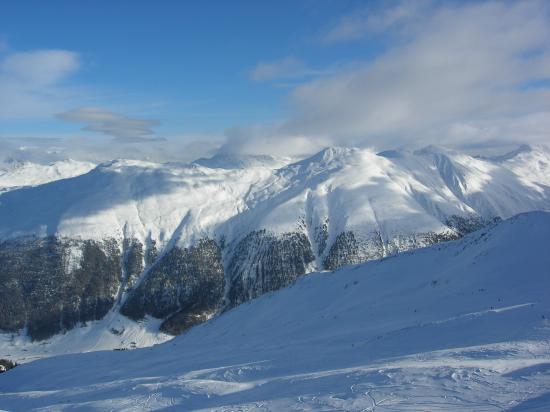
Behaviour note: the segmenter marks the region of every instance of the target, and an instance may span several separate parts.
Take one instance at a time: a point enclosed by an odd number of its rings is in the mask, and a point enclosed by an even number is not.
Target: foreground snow
[[[108,351],[51,358],[26,364],[0,376],[0,408],[17,411],[38,408],[42,410],[317,410],[375,411],[423,410],[490,411],[550,410],[550,255],[547,248],[550,235],[550,213],[536,212],[518,216],[487,230],[475,233],[460,240],[337,271],[306,276],[293,286],[243,305],[167,343],[150,348],[122,352]]]

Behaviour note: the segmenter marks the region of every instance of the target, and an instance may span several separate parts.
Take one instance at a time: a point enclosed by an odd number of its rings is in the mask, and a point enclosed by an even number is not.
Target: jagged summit
[[[336,147],[327,147],[316,153],[297,162],[293,163],[293,165],[288,165],[308,169],[312,164],[316,167],[326,167],[332,164],[341,164],[351,157],[360,152],[361,150],[357,148],[352,148],[340,147],[334,146]]]

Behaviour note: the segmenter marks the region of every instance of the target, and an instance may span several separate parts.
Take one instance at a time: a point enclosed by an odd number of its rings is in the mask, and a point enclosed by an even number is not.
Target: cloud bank
[[[277,156],[284,156],[301,157],[319,151],[324,148],[334,144],[334,140],[325,136],[301,135],[294,133],[285,133],[280,126],[260,125],[250,125],[242,127],[236,127],[226,130],[225,134],[226,142],[219,148],[219,152],[235,155],[243,154],[250,155],[260,155],[267,154]]]
[[[113,139],[106,137],[57,137],[53,138],[43,137],[0,137],[0,169],[5,162],[17,161],[21,162],[28,161],[43,164],[47,164],[58,160],[73,159],[99,163],[119,158],[142,160],[157,162],[189,162],[198,158],[213,155],[220,146],[220,141],[213,136],[187,135],[161,140],[133,141]]]
[[[274,124],[236,126],[226,130],[221,151],[247,154],[306,155],[328,145],[367,146],[380,149],[438,144],[467,147],[550,142],[550,3],[544,0],[502,1],[416,1],[367,2],[350,14],[335,18],[305,46],[291,48],[293,55],[272,61],[261,61],[247,74],[257,87],[280,87],[279,81],[284,81],[289,93],[282,120]],[[109,154],[124,157],[147,158],[147,149],[157,161],[163,155],[169,160],[186,158],[184,140],[189,141],[190,137],[180,137],[181,144],[164,143],[154,132],[158,122],[152,119],[134,117],[104,108],[105,99],[94,99],[70,82],[83,65],[80,54],[67,50],[42,50],[14,52],[0,42],[0,120],[43,119],[56,115],[57,119],[81,125],[90,135],[89,139],[73,139],[86,149],[81,150],[64,140],[62,145],[68,153],[84,156],[93,148],[100,159]],[[202,135],[195,146],[198,156],[205,156],[220,140]],[[377,54],[361,61],[357,53],[373,44]],[[306,58],[322,55],[324,65]],[[326,55],[339,56],[337,61],[327,62]],[[345,61],[345,55],[353,57],[353,61]]]
[[[400,2],[391,7],[358,10],[353,14],[341,18],[320,37],[325,47],[334,47],[343,42],[371,41],[372,36],[385,36],[388,46],[379,56],[355,68],[305,82],[294,88],[289,96],[290,114],[287,120],[268,131],[260,139],[268,149],[281,151],[292,146],[292,136],[303,147],[309,141],[314,149],[320,141],[343,145],[373,146],[379,148],[414,146],[437,143],[451,146],[480,145],[489,143],[504,144],[513,142],[550,143],[550,4],[542,0],[524,1],[466,2]],[[247,149],[247,134],[250,147],[255,148],[259,139],[253,127],[236,135],[235,130],[228,134],[229,142],[234,141],[245,152],[256,149]],[[278,70],[264,70],[260,72],[264,77]]]

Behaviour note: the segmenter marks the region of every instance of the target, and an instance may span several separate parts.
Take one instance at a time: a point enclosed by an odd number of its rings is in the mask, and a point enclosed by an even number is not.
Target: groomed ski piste
[[[293,285],[241,305],[166,343],[149,348],[124,351],[104,351],[53,357],[24,364],[0,376],[0,409],[13,411],[40,410],[134,410],[301,411],[550,411],[550,212],[532,212],[516,216],[457,240],[332,272],[306,275]]]

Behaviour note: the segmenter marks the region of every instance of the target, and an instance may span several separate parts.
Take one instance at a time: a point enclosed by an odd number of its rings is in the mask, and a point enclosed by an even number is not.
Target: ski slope
[[[155,410],[280,411],[284,410],[355,411],[499,411],[550,410],[550,266],[550,212],[532,212],[517,216],[458,240],[339,270],[302,277],[295,285],[244,304],[162,345],[130,351],[106,351],[55,357],[25,364],[0,376],[0,410]]]

